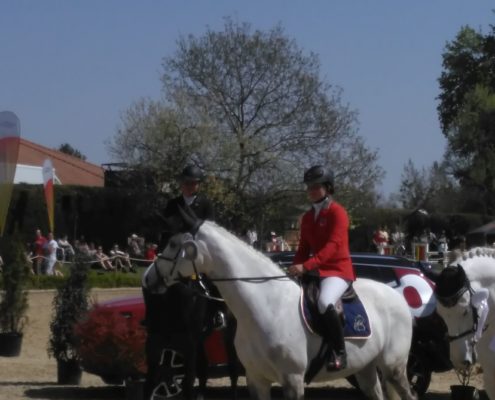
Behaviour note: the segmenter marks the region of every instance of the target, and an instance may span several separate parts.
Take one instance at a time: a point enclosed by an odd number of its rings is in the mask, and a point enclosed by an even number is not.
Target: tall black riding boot
[[[331,349],[330,352],[330,356],[327,362],[327,371],[337,371],[345,368],[347,364],[344,335],[341,320],[334,306],[330,304],[323,315],[323,322],[324,338],[328,343]]]

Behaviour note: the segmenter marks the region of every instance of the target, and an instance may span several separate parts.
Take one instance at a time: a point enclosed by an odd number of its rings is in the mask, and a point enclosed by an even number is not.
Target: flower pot
[[[126,400],[144,400],[144,392],[145,380],[143,379],[126,379],[125,384],[125,386]]]
[[[76,360],[67,360],[69,361],[61,360],[57,360],[57,383],[64,385],[79,385],[81,380],[82,374],[82,370],[78,361]]]
[[[450,385],[451,393],[451,399],[454,400],[478,400],[479,398],[479,393],[475,387],[466,385],[452,385],[451,387]]]
[[[14,357],[19,356],[21,350],[22,342],[23,335],[21,333],[13,332],[8,332],[6,333],[0,333],[0,356],[7,357]]]

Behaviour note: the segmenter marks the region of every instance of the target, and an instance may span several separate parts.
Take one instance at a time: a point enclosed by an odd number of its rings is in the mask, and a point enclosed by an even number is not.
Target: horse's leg
[[[157,382],[157,372],[161,355],[160,351],[162,347],[163,342],[162,338],[160,334],[154,333],[149,332],[147,336],[145,347],[146,358],[147,366],[147,371],[145,379],[145,386],[144,390],[145,394],[145,398],[149,398],[154,388],[159,382]]]
[[[197,372],[196,374],[198,378],[198,383],[199,383],[197,396],[196,399],[199,400],[203,400],[205,396],[206,392],[206,387],[208,376],[208,362],[204,347],[204,342],[202,338],[198,339],[199,343],[197,349]]]
[[[182,383],[183,397],[188,400],[194,400],[194,387],[196,367],[196,344],[191,336],[189,332],[184,334],[184,342],[182,347],[184,358],[184,366],[185,370],[184,377]]]
[[[407,359],[403,364],[398,366],[390,367],[385,366],[382,370],[383,376],[382,376],[386,391],[388,399],[412,400],[416,400],[417,398],[416,394],[412,392],[407,376]]]
[[[250,394],[250,398],[257,400],[271,400],[271,382],[260,376],[255,374],[250,373],[246,370],[246,378],[248,389]]]
[[[382,387],[378,376],[376,362],[372,362],[364,368],[355,374],[356,379],[358,383],[360,389],[369,399],[376,400],[383,400],[383,396]]]
[[[284,399],[293,400],[300,400],[304,399],[304,374],[291,374],[284,376],[282,385],[284,395],[283,397]]]
[[[238,359],[237,354],[235,349],[234,340],[237,326],[237,322],[234,316],[227,310],[226,312],[227,318],[227,325],[224,332],[224,341],[228,358],[228,370],[231,383],[231,396],[232,400],[237,400],[237,388],[238,378],[240,374],[240,362]]]

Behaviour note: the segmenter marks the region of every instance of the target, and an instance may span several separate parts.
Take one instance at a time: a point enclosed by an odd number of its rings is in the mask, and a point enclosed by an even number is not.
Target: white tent
[[[43,185],[42,166],[34,166],[19,164],[17,164],[14,179],[14,184],[22,183],[33,184],[38,184]],[[62,183],[57,176],[54,169],[54,184],[62,184]]]

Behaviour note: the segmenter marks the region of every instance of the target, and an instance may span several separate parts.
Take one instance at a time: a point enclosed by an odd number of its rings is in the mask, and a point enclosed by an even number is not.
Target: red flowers
[[[101,376],[115,376],[138,377],[143,376],[146,372],[146,363],[144,351],[144,345],[146,337],[146,331],[135,318],[127,318],[103,307],[96,305],[83,320],[79,321],[73,329],[78,340],[77,350],[79,354],[83,368],[88,372],[97,374]]]

